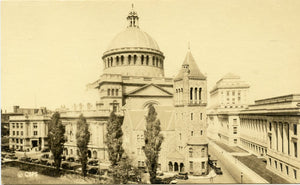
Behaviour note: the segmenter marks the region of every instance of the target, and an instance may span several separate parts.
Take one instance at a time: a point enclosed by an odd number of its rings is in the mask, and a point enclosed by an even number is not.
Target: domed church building
[[[89,157],[96,158],[102,161],[108,160],[107,152],[107,148],[104,143],[105,139],[106,127],[107,120],[111,111],[115,111],[119,115],[123,117],[123,146],[127,154],[133,161],[135,165],[142,168],[145,167],[145,155],[143,150],[144,142],[144,133],[146,126],[146,122],[145,118],[149,105],[153,104],[157,112],[157,117],[161,123],[161,131],[164,136],[162,147],[159,158],[159,170],[171,172],[188,172],[195,175],[206,175],[208,172],[208,144],[206,134],[206,115],[207,93],[206,76],[202,74],[190,50],[183,61],[182,66],[178,66],[179,70],[177,76],[173,79],[164,76],[164,55],[157,43],[153,38],[139,27],[139,17],[136,11],[132,8],[127,17],[128,24],[124,31],[117,34],[112,40],[103,54],[102,58],[103,72],[99,79],[87,86],[96,89],[99,93],[99,99],[96,103],[97,110],[93,112],[85,112],[83,113],[89,123],[92,132],[90,146]],[[76,129],[76,119],[79,114],[71,116],[66,113],[62,115],[65,124],[69,125],[66,129],[67,135],[75,135]],[[76,150],[76,145],[73,138],[73,143],[69,141],[65,144],[66,151],[66,155],[70,156],[70,150]]]

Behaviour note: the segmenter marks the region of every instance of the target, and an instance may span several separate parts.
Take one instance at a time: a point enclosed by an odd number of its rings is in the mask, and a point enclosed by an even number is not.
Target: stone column
[[[281,123],[278,122],[277,125],[278,141],[277,139],[278,143],[277,141],[278,145],[278,151],[282,152],[282,143],[281,128]]]
[[[276,138],[276,133],[275,128],[276,130],[275,123],[270,121],[271,122],[272,132],[271,130],[272,134],[272,149],[276,150],[276,141],[277,143]]]
[[[286,123],[282,123],[283,125],[283,153],[287,154],[288,152],[288,139],[287,136],[288,138],[287,129],[287,124]]]

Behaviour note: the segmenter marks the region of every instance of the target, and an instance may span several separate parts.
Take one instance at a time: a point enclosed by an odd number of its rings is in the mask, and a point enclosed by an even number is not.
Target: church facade
[[[132,9],[127,16],[128,25],[126,29],[118,34],[111,42],[102,57],[103,68],[103,73],[98,80],[88,85],[89,87],[97,90],[99,94],[99,101],[96,102],[96,110],[91,111],[63,112],[61,115],[63,122],[66,126],[66,133],[68,140],[65,146],[65,153],[66,157],[71,156],[77,157],[77,150],[75,137],[76,133],[76,120],[81,112],[90,124],[91,137],[91,141],[89,145],[89,157],[98,159],[101,161],[108,161],[107,150],[105,145],[106,123],[111,111],[115,111],[119,115],[124,117],[123,126],[123,145],[127,155],[133,160],[134,165],[141,167],[145,167],[145,157],[143,149],[144,143],[144,134],[146,123],[145,116],[150,104],[154,105],[161,123],[161,129],[164,139],[160,153],[159,160],[159,170],[163,171],[180,172],[188,172],[195,175],[206,175],[208,172],[208,143],[206,139],[206,115],[207,93],[206,76],[201,73],[191,52],[192,51],[188,51],[182,65],[178,67],[179,69],[178,75],[173,79],[164,76],[164,55],[157,43],[151,36],[139,28],[139,18],[136,11]]]

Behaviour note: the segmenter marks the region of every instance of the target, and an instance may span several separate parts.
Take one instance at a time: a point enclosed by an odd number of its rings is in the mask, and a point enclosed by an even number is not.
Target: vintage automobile
[[[92,159],[88,161],[88,165],[93,166],[98,166],[98,162],[100,162],[96,159]]]
[[[66,160],[66,161],[73,162],[75,161],[75,158],[73,157],[68,157]]]
[[[177,179],[181,179],[186,180],[188,179],[188,172],[179,172],[177,176],[176,177]]]
[[[216,167],[215,170],[216,174],[220,175],[224,174],[223,173],[220,167]]]
[[[98,174],[99,172],[99,171],[98,167],[89,167],[88,172],[90,174]]]

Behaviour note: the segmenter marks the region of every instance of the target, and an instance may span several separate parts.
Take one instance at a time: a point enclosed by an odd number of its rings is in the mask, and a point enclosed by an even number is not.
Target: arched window
[[[196,102],[197,100],[197,88],[195,88],[195,97],[194,98]]]
[[[107,92],[107,96],[110,96],[110,89],[108,89]]]
[[[153,55],[152,60],[152,65],[155,66],[155,57]]]
[[[97,151],[93,151],[93,158],[96,159],[97,159]]]
[[[116,59],[116,65],[119,65],[119,56],[117,56]]]
[[[134,65],[136,65],[137,57],[138,56],[134,55]]]
[[[132,64],[131,63],[131,55],[128,55],[128,65]]]
[[[111,59],[107,58],[107,67],[110,67],[110,60]]]
[[[189,157],[193,157],[193,148],[189,148]]]
[[[144,65],[144,55],[141,55],[141,65]]]
[[[149,56],[147,54],[146,59],[146,65],[149,65]]]
[[[192,100],[193,94],[193,88],[190,88],[190,100]]]
[[[118,96],[118,91],[120,90],[116,89],[116,96]]]
[[[124,57],[125,56],[121,55],[121,65],[124,65]]]
[[[113,57],[111,57],[111,66],[113,66]]]
[[[112,93],[111,93],[113,97],[114,95],[114,89],[112,89]]]
[[[201,157],[205,157],[205,148],[202,148],[201,151]]]
[[[158,57],[156,57],[156,67],[158,67]]]
[[[199,100],[201,100],[201,94],[202,88],[199,88]]]

